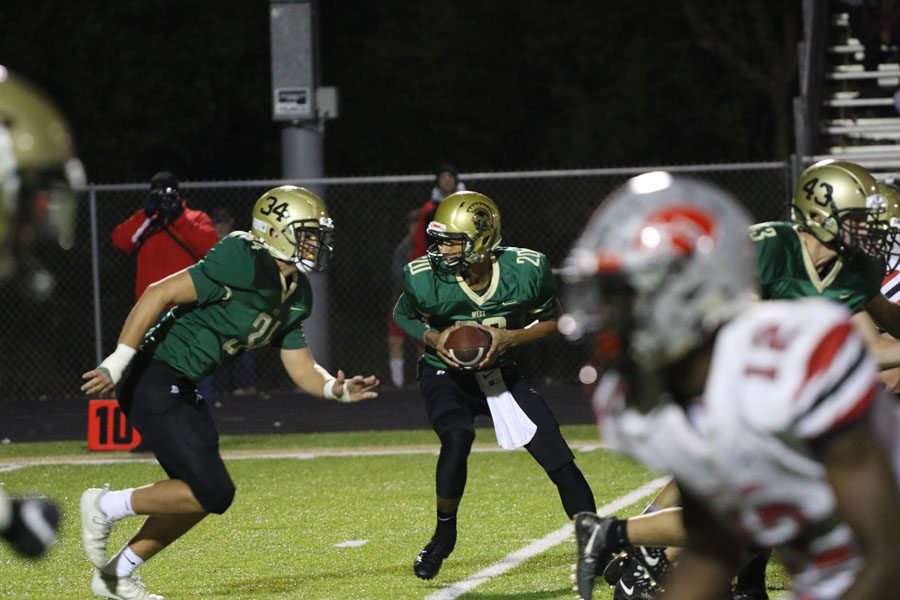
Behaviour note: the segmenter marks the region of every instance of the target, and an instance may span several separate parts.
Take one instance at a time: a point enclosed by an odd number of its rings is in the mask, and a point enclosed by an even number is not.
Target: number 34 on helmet
[[[267,191],[256,201],[252,213],[251,232],[275,259],[296,263],[299,272],[323,271],[327,268],[333,249],[333,238],[334,226],[323,200],[314,193],[302,187],[290,186],[281,186]]]

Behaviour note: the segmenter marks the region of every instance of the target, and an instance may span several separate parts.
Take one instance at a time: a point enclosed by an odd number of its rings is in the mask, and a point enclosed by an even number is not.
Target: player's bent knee
[[[443,448],[453,451],[460,451],[467,454],[470,449],[475,438],[475,434],[467,430],[457,429],[452,429],[442,433],[439,437]]]
[[[222,485],[215,490],[211,490],[203,494],[198,494],[198,499],[206,512],[217,514],[223,514],[230,506],[234,499],[236,488],[230,480],[226,485]]]

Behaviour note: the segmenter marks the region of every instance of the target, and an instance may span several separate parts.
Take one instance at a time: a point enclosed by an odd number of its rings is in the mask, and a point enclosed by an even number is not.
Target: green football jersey
[[[175,307],[145,336],[144,347],[153,349],[154,357],[165,362],[196,382],[233,360],[246,350],[271,344],[284,349],[306,348],[307,344],[302,329],[302,321],[309,316],[312,306],[311,285],[303,274],[298,273],[288,281],[280,271],[275,260],[252,235],[246,232],[233,232],[218,242],[202,260],[188,269],[198,296],[197,303]]]
[[[842,303],[855,312],[862,310],[865,304],[879,293],[885,267],[880,262],[859,251],[850,258],[838,258],[828,274],[823,277],[818,273],[806,248],[793,224],[788,222],[768,222],[750,226],[750,237],[754,244],[756,253],[756,269],[762,299],[789,299],[820,296]]]
[[[436,276],[427,257],[416,259],[404,267],[404,291],[395,310],[400,322],[404,318],[425,320],[433,330],[439,332],[455,323],[475,323],[509,329],[521,329],[536,320],[545,320],[556,315],[558,304],[554,281],[545,256],[538,251],[512,247],[498,247],[493,258],[493,273],[488,288],[477,292],[470,289],[459,274],[454,281],[444,281]],[[437,368],[446,368],[446,364],[440,359],[432,348],[426,347],[426,362]],[[512,356],[502,355],[491,366],[503,366],[512,363]]]

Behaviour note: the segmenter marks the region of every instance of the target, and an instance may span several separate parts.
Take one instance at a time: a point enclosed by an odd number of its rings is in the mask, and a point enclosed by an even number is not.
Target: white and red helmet
[[[560,331],[571,340],[597,334],[599,343],[612,345],[611,351],[623,350],[644,368],[654,369],[677,360],[702,343],[710,333],[735,315],[752,297],[756,289],[754,253],[748,234],[751,218],[732,196],[711,184],[665,172],[651,172],[632,178],[600,204],[569,254],[562,273],[565,286],[566,313],[560,320]],[[612,341],[600,333],[618,332]]]

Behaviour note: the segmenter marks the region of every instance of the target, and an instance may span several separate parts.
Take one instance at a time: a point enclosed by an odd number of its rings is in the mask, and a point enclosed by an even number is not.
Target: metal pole
[[[89,189],[89,202],[90,212],[91,234],[92,276],[93,281],[94,315],[95,325],[94,329],[95,341],[95,354],[96,364],[98,364],[103,360],[102,341],[101,298],[99,264],[99,253],[97,213],[96,190],[92,185]]]
[[[319,125],[316,103],[316,90],[318,86],[317,26],[318,12],[317,0],[270,0],[270,19],[272,70],[273,119],[285,123],[281,133],[282,151],[282,175],[284,179],[302,184],[306,180],[321,179],[324,172],[323,164],[322,135]],[[308,275],[313,295],[313,312],[303,325],[310,349],[318,362],[329,369],[330,349],[328,331],[328,300],[327,274],[313,274]],[[305,184],[308,188],[326,200],[323,185]]]
[[[320,179],[324,174],[323,160],[322,137],[315,123],[286,125],[282,130],[282,176],[288,180]],[[303,324],[304,330],[310,349],[317,361],[330,370],[330,354],[328,313],[329,299],[326,273],[308,273],[313,295],[313,309],[311,315]],[[323,185],[313,184],[304,186],[326,200]],[[339,232],[340,223],[335,225]]]

